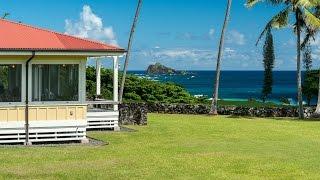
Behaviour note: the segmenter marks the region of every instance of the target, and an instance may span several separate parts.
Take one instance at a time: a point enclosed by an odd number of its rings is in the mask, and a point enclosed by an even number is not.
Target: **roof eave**
[[[17,55],[19,56],[28,55],[32,55],[32,52],[35,52],[36,55],[41,56],[85,56],[90,57],[109,56],[123,56],[126,52],[127,51],[123,49],[111,50],[53,50],[35,49],[0,49],[0,56],[13,56]]]

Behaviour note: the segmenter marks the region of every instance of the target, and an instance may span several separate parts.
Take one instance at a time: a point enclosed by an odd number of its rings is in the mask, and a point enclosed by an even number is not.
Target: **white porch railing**
[[[89,101],[87,102],[88,106],[87,115],[87,120],[88,124],[87,129],[90,130],[94,130],[101,129],[99,130],[105,129],[118,131],[119,130],[119,125],[118,123],[119,119],[118,102],[112,101],[108,101],[104,100],[102,101]]]

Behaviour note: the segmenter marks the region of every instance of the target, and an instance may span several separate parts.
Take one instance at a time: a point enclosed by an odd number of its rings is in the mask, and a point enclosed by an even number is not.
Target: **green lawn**
[[[223,116],[217,117],[182,115],[167,115],[149,114],[149,125],[144,127],[129,126],[139,131],[135,132],[90,132],[90,136],[109,142],[108,146],[81,146],[14,148],[0,148],[0,179],[8,178],[37,179],[49,178],[54,179],[58,178],[62,179],[73,178],[83,179],[88,178],[121,179],[210,179],[219,177],[224,179],[235,178],[245,179],[278,178],[286,179],[299,178],[305,178],[320,179],[320,122],[306,121],[262,119],[232,118]]]

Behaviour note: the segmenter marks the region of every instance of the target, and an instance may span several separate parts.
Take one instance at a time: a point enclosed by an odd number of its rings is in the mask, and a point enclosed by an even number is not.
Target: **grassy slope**
[[[141,178],[154,179],[154,178],[205,179],[217,177],[228,178],[291,178],[295,177],[302,178],[307,176],[311,178],[320,178],[320,149],[320,122],[304,122],[284,120],[280,121],[263,119],[241,119],[225,117],[190,116],[184,115],[165,115],[149,114],[149,126],[143,127],[133,127],[139,132],[119,132],[115,133],[105,132],[91,132],[90,136],[110,142],[109,146],[93,147],[88,146],[74,147],[48,147],[16,148],[0,148],[0,178],[72,178],[107,178],[116,177],[122,179],[137,179]]]

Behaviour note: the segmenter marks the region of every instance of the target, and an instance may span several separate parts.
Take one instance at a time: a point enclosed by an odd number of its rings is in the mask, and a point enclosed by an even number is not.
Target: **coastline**
[[[220,93],[220,99],[224,101],[235,101],[242,102],[250,100],[254,100],[262,103],[261,96],[261,91],[263,79],[263,71],[222,71],[222,75]],[[129,73],[137,76],[141,78],[146,78],[150,80],[162,82],[167,83],[171,82],[179,85],[185,88],[188,92],[194,96],[199,97],[203,96],[210,100],[212,93],[213,82],[215,71],[209,71],[205,70],[203,71],[187,71],[187,74],[172,74],[150,75],[147,74],[146,71],[129,71]],[[267,102],[278,104],[283,104],[280,99],[287,99],[292,105],[296,105],[296,90],[295,71],[274,71],[274,79],[273,92],[267,100]],[[313,104],[317,101],[313,100],[312,102]]]

